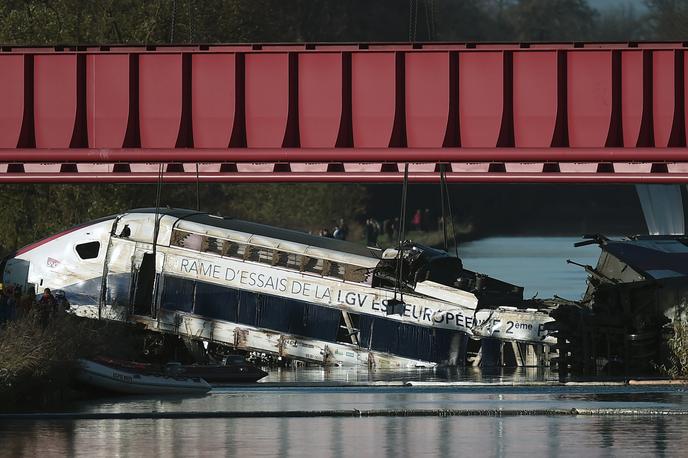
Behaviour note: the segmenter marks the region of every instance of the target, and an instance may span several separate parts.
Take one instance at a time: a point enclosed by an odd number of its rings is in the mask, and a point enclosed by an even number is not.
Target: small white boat
[[[204,379],[197,377],[171,376],[163,374],[139,372],[134,369],[119,367],[114,365],[81,359],[79,360],[80,368],[77,377],[80,382],[102,389],[129,394],[202,394],[207,392],[212,388]]]

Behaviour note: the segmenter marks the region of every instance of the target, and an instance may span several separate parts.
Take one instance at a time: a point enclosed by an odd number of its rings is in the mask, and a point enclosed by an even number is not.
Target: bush
[[[662,373],[673,378],[688,378],[688,322],[683,319],[674,319],[672,326],[673,335],[667,340],[668,353],[667,363],[659,368]]]
[[[38,314],[32,313],[17,320],[8,322],[0,330],[0,405],[6,408],[25,407],[29,405],[42,405],[53,402],[63,401],[69,398],[77,359],[105,355],[121,358],[131,358],[135,355],[140,343],[141,333],[132,332],[130,325],[120,323],[85,319],[63,314],[55,317],[48,323],[42,323]]]

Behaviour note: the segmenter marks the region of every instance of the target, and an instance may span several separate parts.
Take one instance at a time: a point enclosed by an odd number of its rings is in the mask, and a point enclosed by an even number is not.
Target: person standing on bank
[[[57,313],[57,301],[52,294],[50,289],[46,288],[44,291],[42,296],[38,303],[41,323],[45,326]]]

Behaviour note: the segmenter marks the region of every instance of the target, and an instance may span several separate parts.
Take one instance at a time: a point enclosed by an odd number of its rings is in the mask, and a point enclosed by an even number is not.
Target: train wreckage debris
[[[503,363],[504,351],[483,351],[484,344],[511,347],[518,365],[547,365],[552,347],[559,350],[558,366],[564,372],[589,372],[605,358],[607,368],[618,360],[628,367],[659,358],[661,330],[688,293],[688,250],[684,239],[642,237],[617,242],[599,238],[587,243],[599,243],[603,251],[597,267],[584,266],[590,275],[586,294],[582,301],[523,299],[523,288],[463,268],[461,260],[442,251],[406,241],[395,249],[386,250],[184,209],[139,209],[89,222],[19,250],[0,265],[3,283],[63,290],[74,312],[82,316],[144,324],[149,330],[213,342],[240,350],[261,352],[324,365],[365,365],[377,367],[433,367],[438,365],[491,364]]]

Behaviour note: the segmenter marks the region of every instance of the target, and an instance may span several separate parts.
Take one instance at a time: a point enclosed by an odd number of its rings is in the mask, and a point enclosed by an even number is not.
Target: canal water
[[[544,415],[496,416],[500,410],[629,408],[638,409],[684,409],[688,396],[684,390],[673,388],[652,389],[628,387],[477,387],[441,388],[381,387],[221,388],[202,398],[143,398],[107,399],[74,407],[71,411],[109,414],[163,412],[287,412],[291,410],[412,409],[489,409],[490,415],[447,417],[384,417],[254,418],[118,419],[26,420],[0,421],[0,456],[233,456],[335,456],[339,457],[474,456],[684,456],[688,441],[688,415],[598,415]]]
[[[567,417],[463,417],[459,418],[309,418],[186,420],[123,420],[20,423],[1,428],[3,455],[40,457],[63,456],[92,457],[188,456],[286,457],[370,457],[464,456],[479,457],[525,456],[538,457],[556,456],[589,457],[637,456],[674,457],[684,456],[688,441],[685,437],[688,421],[686,417],[659,418]]]
[[[508,386],[513,383],[545,382],[554,378],[548,371],[531,368],[509,369],[484,369],[466,368],[429,370],[369,371],[364,368],[303,368],[273,370],[262,383],[251,387],[219,387],[202,397],[132,397],[92,400],[65,407],[65,411],[80,414],[102,414],[113,418],[45,420],[0,420],[0,456],[312,456],[362,457],[373,456],[682,456],[688,448],[688,415],[547,415],[497,416],[500,411],[534,412],[543,409],[635,409],[659,411],[683,411],[688,404],[688,393],[683,387],[589,386]],[[580,298],[585,289],[585,274],[581,268],[566,264],[566,258],[594,266],[600,250],[595,246],[572,248],[576,238],[561,237],[549,238],[510,237],[485,239],[461,245],[460,254],[466,267],[525,287],[526,296]],[[220,412],[276,412],[355,409],[361,410],[418,409],[423,410],[446,409],[486,411],[493,415],[450,417],[396,417],[245,418],[121,419],[120,414],[183,412],[191,417]],[[409,381],[442,382],[477,382],[477,386],[402,386]]]
[[[459,246],[459,256],[466,268],[524,287],[524,298],[536,297],[541,298],[557,296],[573,300],[580,299],[585,290],[587,275],[583,268],[566,263],[567,258],[580,264],[595,266],[601,250],[596,244],[579,247],[574,247],[574,243],[582,241],[580,237],[494,237],[466,243]]]

